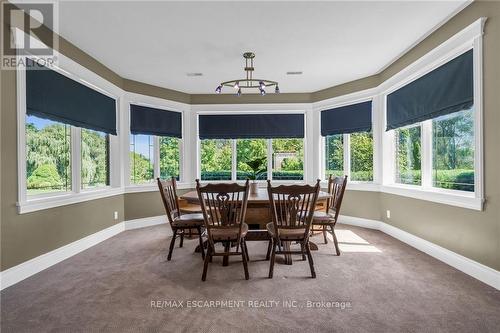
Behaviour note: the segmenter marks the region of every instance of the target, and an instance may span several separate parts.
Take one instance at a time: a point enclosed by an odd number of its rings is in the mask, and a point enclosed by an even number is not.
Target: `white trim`
[[[124,221],[124,230],[132,230],[140,228],[148,227],[157,225],[162,224],[168,224],[166,215],[162,215],[158,216],[154,216],[145,218],[141,218],[132,220]]]
[[[361,218],[348,216],[340,216],[339,223],[378,230],[411,246],[459,270],[468,275],[473,277],[494,288],[500,291],[500,272],[487,266],[470,259],[447,249],[388,224],[380,221]]]
[[[0,272],[0,291],[44,270],[89,248],[124,231],[124,223],[122,222],[73,242],[51,251],[29,260],[6,270]]]

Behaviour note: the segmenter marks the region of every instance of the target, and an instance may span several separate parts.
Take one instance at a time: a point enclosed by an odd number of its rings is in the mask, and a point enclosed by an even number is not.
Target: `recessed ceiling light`
[[[203,73],[197,72],[193,72],[185,74],[189,77],[196,77],[203,76]]]
[[[301,71],[289,71],[285,73],[288,75],[301,75],[304,73]]]

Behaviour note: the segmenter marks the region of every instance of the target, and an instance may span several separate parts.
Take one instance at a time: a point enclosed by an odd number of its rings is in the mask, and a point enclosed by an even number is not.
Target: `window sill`
[[[454,206],[473,210],[482,211],[483,207],[484,199],[475,197],[475,194],[470,192],[449,190],[433,188],[431,189],[425,189],[415,186],[407,186],[395,184],[388,185],[384,185],[380,186],[381,192],[386,193],[408,197],[416,199]]]
[[[18,202],[17,205],[19,214],[28,213],[72,204],[87,201],[119,195],[123,193],[122,188],[112,188],[108,187],[101,189],[91,189],[78,193],[71,192],[69,193],[62,193],[31,198],[29,198],[24,202]]]

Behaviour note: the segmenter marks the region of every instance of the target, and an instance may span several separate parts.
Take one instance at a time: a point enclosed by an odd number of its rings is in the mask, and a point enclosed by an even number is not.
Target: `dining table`
[[[256,193],[249,193],[245,222],[249,225],[249,231],[247,235],[247,241],[260,241],[269,240],[266,228],[267,223],[272,221],[271,211],[267,188],[259,188]],[[181,199],[191,205],[199,205],[199,200],[197,191],[190,191],[180,196]],[[328,192],[320,191],[317,200],[315,210],[326,210],[326,200],[332,197]],[[309,246],[312,251],[318,250],[317,244],[309,240]],[[292,264],[292,260],[291,255],[285,255],[285,264]],[[285,242],[284,246],[289,247],[290,246],[289,242]],[[227,261],[225,256],[223,264],[227,266]],[[198,247],[196,250],[199,251]]]

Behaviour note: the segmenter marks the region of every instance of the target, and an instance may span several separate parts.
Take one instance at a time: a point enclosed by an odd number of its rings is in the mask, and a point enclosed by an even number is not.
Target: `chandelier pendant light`
[[[245,66],[246,78],[222,82],[216,89],[215,92],[220,95],[224,86],[233,88],[237,91],[235,95],[240,96],[242,92],[242,89],[258,89],[261,95],[265,95],[266,93],[265,87],[275,87],[274,90],[275,93],[280,93],[278,82],[264,79],[254,79],[253,76],[254,67],[253,66],[253,59],[255,58],[255,54],[252,52],[247,52],[242,55],[245,60]]]

